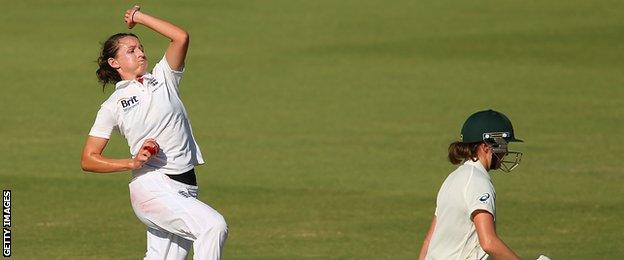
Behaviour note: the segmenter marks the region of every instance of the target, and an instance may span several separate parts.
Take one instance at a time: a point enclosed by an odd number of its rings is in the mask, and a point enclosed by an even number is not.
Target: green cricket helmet
[[[461,142],[466,143],[471,143],[482,142],[488,139],[496,137],[502,138],[508,142],[524,142],[521,140],[515,138],[514,131],[510,120],[503,114],[493,110],[489,109],[474,113],[467,119],[462,128],[461,133]]]
[[[514,132],[513,127],[510,120],[503,114],[490,109],[474,113],[467,119],[462,128],[460,141],[464,143],[472,143],[485,142],[491,149],[494,154],[491,169],[500,169],[506,172],[513,170],[520,162],[522,156],[521,152],[508,151],[508,142],[524,142],[516,138]]]

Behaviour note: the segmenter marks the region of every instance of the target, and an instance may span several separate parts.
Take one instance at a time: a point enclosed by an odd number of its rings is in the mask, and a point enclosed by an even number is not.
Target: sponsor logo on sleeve
[[[491,196],[489,193],[486,193],[484,194],[479,197],[479,201],[483,203],[486,203],[487,201]]]

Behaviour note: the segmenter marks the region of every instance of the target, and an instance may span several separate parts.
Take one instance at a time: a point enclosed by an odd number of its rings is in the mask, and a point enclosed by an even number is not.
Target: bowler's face
[[[136,37],[127,36],[119,40],[118,44],[119,48],[116,54],[115,58],[121,70],[120,75],[121,74],[123,79],[130,79],[134,78],[139,77],[145,74],[148,65],[148,61],[146,56],[143,50],[143,47],[140,42]],[[131,77],[129,78],[124,78],[124,76]]]

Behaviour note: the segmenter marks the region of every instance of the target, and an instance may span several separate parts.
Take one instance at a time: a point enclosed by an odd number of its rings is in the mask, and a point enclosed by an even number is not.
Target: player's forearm
[[[165,53],[166,59],[172,70],[181,70],[184,66],[189,43],[189,37],[187,32],[181,28],[173,24],[158,18],[146,14],[136,10],[133,15],[129,15],[132,22],[142,24],[170,39],[171,41]]]
[[[187,44],[188,40],[188,33],[183,29],[171,23],[153,16],[144,13],[140,11],[136,11],[132,18],[134,22],[141,24],[159,33],[168,38],[173,42],[177,42],[183,44]]]
[[[116,159],[106,158],[101,155],[97,154],[93,154],[84,156],[81,161],[81,166],[83,170],[88,172],[103,173],[110,173],[127,171],[132,170],[137,168],[137,162],[133,159]]]
[[[425,259],[428,252],[428,250],[431,238],[435,229],[436,224],[437,220],[436,216],[434,216],[431,223],[423,242],[423,244],[421,248],[419,256],[419,260],[423,260]]]
[[[498,238],[491,239],[493,240],[482,244],[482,248],[486,251],[491,258],[497,260],[518,260],[521,258],[513,252],[502,240]]]
[[[423,244],[420,251],[419,258],[417,259],[421,260],[424,260],[426,257],[428,250],[429,245],[429,241],[427,238],[423,243]]]
[[[490,212],[483,210],[477,210],[472,213],[473,221],[475,225],[476,231],[479,239],[479,243],[483,250],[488,253],[489,256],[494,259],[515,260],[519,258],[497,235],[494,223],[494,216]]]

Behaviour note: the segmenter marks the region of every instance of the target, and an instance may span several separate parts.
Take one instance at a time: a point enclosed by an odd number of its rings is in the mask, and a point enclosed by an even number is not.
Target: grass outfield
[[[144,3],[141,10],[184,26],[192,36],[182,94],[207,164],[197,169],[202,199],[224,214],[231,228],[224,259],[416,259],[433,211],[436,193],[444,178],[454,167],[445,161],[447,144],[456,139],[463,120],[474,111],[490,107],[506,113],[513,121],[517,135],[527,142],[511,147],[526,153],[523,162],[510,176],[496,172],[498,233],[522,258],[533,259],[542,253],[554,259],[616,259],[624,257],[624,194],[621,155],[623,145],[624,95],[623,3],[619,1],[354,1],[197,1],[175,4],[164,1]],[[2,84],[0,123],[0,187],[13,189],[13,259],[141,259],[145,248],[145,229],[131,210],[127,187],[129,173],[102,176],[81,173],[79,163],[82,146],[101,102],[112,92],[100,89],[94,74],[99,44],[110,34],[125,30],[121,16],[130,3],[71,1],[13,1],[3,7],[0,73]],[[137,29],[153,65],[162,55],[167,41],[143,28]],[[105,153],[120,158],[129,156],[125,140],[116,134]]]

